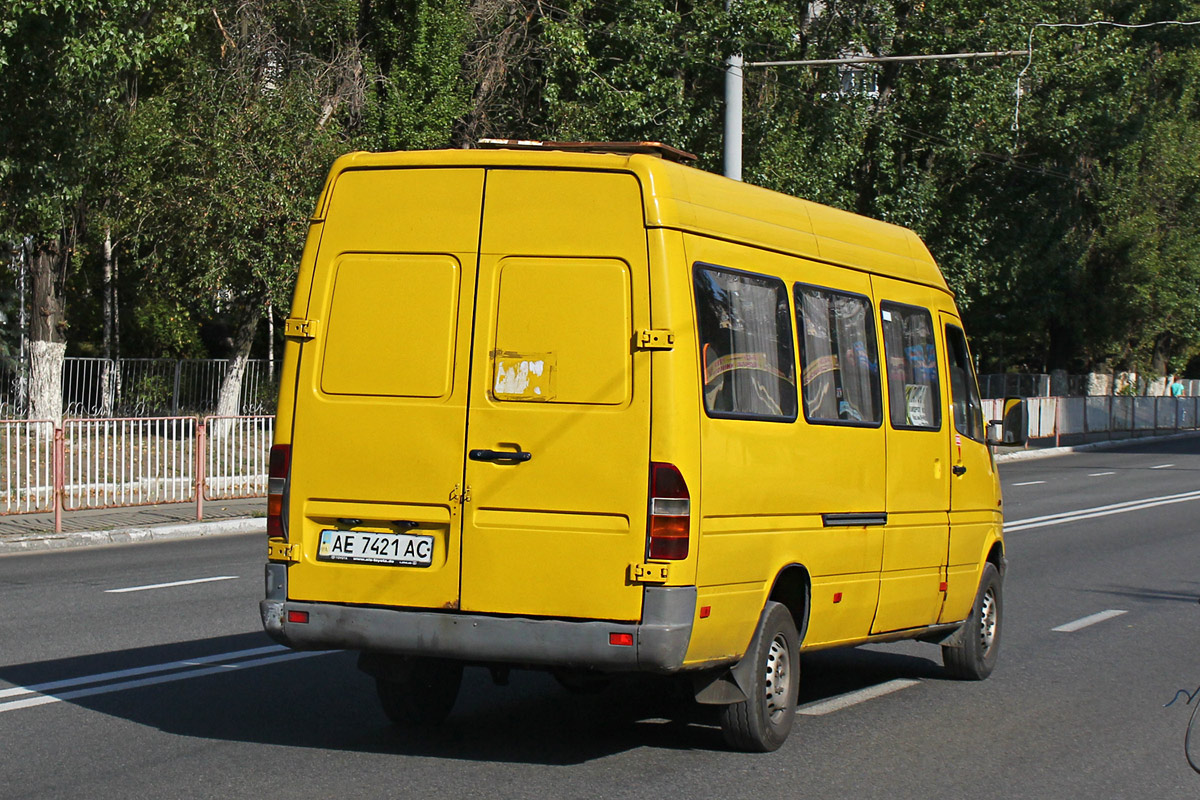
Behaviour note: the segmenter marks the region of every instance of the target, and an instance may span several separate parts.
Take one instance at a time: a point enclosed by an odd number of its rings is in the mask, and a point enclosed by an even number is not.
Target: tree
[[[31,381],[30,416],[37,418],[61,418],[61,369],[69,332],[64,285],[77,260],[76,246],[87,223],[97,164],[97,141],[136,100],[137,74],[156,57],[180,49],[190,37],[191,26],[186,13],[158,11],[153,3],[136,0],[109,0],[99,3],[14,0],[0,18],[0,105],[6,109],[5,124],[0,127],[0,229],[9,241],[24,241],[32,279]]]

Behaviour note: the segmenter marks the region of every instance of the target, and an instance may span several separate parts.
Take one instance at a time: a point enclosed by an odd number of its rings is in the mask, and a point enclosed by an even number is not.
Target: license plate
[[[322,530],[316,558],[323,561],[366,563],[425,567],[432,563],[434,537],[421,535],[335,530]]]

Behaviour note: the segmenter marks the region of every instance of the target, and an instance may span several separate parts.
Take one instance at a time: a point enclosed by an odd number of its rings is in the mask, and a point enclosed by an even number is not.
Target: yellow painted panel
[[[947,541],[946,535],[947,515],[942,510],[923,513],[891,513],[888,517],[888,524],[884,530],[883,571],[890,572],[917,569],[939,568],[945,564]]]
[[[986,557],[985,546],[998,537],[1002,524],[1000,513],[992,511],[978,511],[974,512],[951,512],[951,532],[949,558],[949,565],[966,565],[976,568]]]
[[[869,635],[878,597],[879,586],[875,575],[845,575],[813,579],[809,625],[804,644],[807,649],[863,639]]]
[[[409,504],[342,503],[326,501],[306,504],[303,519],[293,519],[292,540],[302,542],[301,561],[289,567],[289,597],[316,602],[388,603],[418,607],[457,607],[457,593],[448,593],[448,587],[456,587],[459,564],[456,536],[452,531],[452,516],[449,506],[417,506]],[[424,567],[318,562],[316,553],[321,530],[348,529],[338,519],[354,517],[362,522],[353,526],[353,531],[378,532],[394,532],[393,520],[406,520],[419,523],[414,533],[434,537],[432,565]]]
[[[321,385],[327,394],[427,397],[443,397],[449,393],[454,365],[460,271],[458,260],[450,256],[396,255],[351,255],[338,259],[333,300],[326,323],[325,347]]]
[[[871,633],[880,633],[927,626],[937,621],[943,600],[943,594],[940,589],[942,574],[938,569],[926,569],[883,573],[880,580],[879,603]]]
[[[753,634],[761,612],[766,588],[760,581],[749,584],[699,587],[697,591],[697,609],[685,664],[691,664],[717,660],[738,658],[743,654]],[[699,615],[704,607],[710,608],[710,615],[702,620]]]
[[[328,193],[311,285],[298,284],[293,316],[316,321],[317,338],[301,344],[289,343],[290,352],[298,351],[290,492],[291,540],[302,546],[305,558],[289,568],[288,589],[291,599],[415,607],[455,607],[459,600],[461,514],[456,498],[462,490],[470,339],[484,173],[482,169],[370,169],[336,175]],[[318,562],[313,559],[321,529],[339,527],[338,518],[362,520],[364,529],[393,530],[389,523],[404,519],[436,531],[435,567],[419,568]],[[420,288],[436,308],[416,310],[417,327],[389,273],[396,267],[407,281],[434,276]],[[415,359],[432,374],[389,375],[405,359]],[[334,283],[351,275],[345,303]],[[432,397],[385,396],[413,389]],[[371,351],[382,347],[387,364],[381,367]],[[363,318],[356,318],[354,305],[365,304]],[[329,394],[323,386],[354,394]]]
[[[463,514],[462,608],[470,611],[633,621],[641,617],[643,588],[627,579],[629,565],[645,561],[650,427],[650,352],[633,350],[633,331],[650,327],[647,250],[639,182],[631,175],[612,173],[491,170],[486,183],[467,449],[520,450],[532,454],[524,463],[467,460],[464,476],[472,497]],[[519,364],[540,364],[552,381],[521,386]],[[493,366],[514,364],[516,380],[497,389]],[[531,399],[537,387],[554,394],[550,402],[512,402]],[[624,520],[625,531],[615,530],[616,519]]]
[[[630,277],[628,265],[616,259],[528,258],[505,258],[500,265],[499,304],[492,389],[496,399],[613,405],[625,402],[630,391]]]
[[[978,565],[950,566],[948,574],[947,591],[939,622],[950,623],[966,619],[969,615],[976,595],[981,574]]]
[[[336,177],[328,205],[327,222],[337,221],[335,226],[328,225],[321,249],[323,253],[362,252],[428,252],[437,253],[474,251],[477,246],[483,171],[479,169],[370,169],[344,172]]]

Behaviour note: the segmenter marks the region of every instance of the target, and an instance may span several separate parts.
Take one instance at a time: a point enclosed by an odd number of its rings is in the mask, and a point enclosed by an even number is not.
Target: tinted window
[[[981,401],[973,368],[970,360],[964,333],[959,327],[948,325],[946,329],[946,336],[949,374],[951,385],[952,411],[956,430],[972,439],[982,442],[985,437],[985,433]]]
[[[794,352],[787,291],[782,281],[771,277],[727,270],[709,266],[697,266],[694,274],[701,355],[704,402],[708,415],[780,420],[795,420],[797,404],[794,371]]]
[[[934,430],[940,429],[939,377],[934,332],[930,313],[922,308],[885,302],[880,304],[888,382],[888,394],[891,423],[894,428]]]
[[[881,422],[881,405],[877,348],[871,304],[866,297],[810,286],[797,284],[794,289],[801,343],[801,377],[805,416],[808,421],[876,425]]]

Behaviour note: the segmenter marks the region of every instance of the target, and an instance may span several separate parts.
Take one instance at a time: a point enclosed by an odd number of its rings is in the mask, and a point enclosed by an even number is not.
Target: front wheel
[[[964,623],[961,646],[942,646],[943,663],[948,676],[962,680],[981,680],[989,676],[996,664],[999,649],[1003,606],[1001,577],[994,564],[986,563],[979,588],[969,619]]]
[[[727,744],[734,749],[755,752],[769,752],[778,749],[787,737],[794,721],[800,674],[798,633],[790,611],[782,604],[770,602],[760,620],[759,627],[744,659],[749,659],[753,667],[753,680],[747,701],[724,706],[721,711],[721,726]]]

